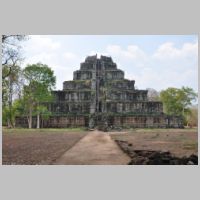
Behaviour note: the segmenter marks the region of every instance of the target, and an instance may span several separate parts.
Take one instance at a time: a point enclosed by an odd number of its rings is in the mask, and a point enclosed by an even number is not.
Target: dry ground
[[[110,135],[105,132],[94,130],[89,133],[83,138],[78,142],[62,156],[55,162],[55,164],[68,165],[120,165],[124,165],[128,164],[131,160],[129,156],[123,152],[119,146],[111,139]]]
[[[23,164],[51,164],[64,153],[69,149],[83,137],[88,133],[79,129],[42,129],[38,131],[34,129],[30,130],[26,129],[3,129],[2,141],[2,164],[18,164],[22,165]]]
[[[113,140],[118,140],[127,141],[127,142],[132,144],[132,148],[135,150],[143,150],[164,151],[169,151],[174,155],[178,157],[186,156],[190,156],[192,154],[198,155],[198,133],[197,129],[138,129],[132,130],[124,131],[116,133],[117,132],[110,133],[111,136]]]
[[[2,146],[2,164],[53,164],[60,158],[69,150],[74,146],[77,145],[84,136],[88,133],[82,129],[44,129],[38,130],[34,129],[30,130],[26,129],[3,129]],[[197,129],[135,129],[131,130],[127,130],[120,132],[109,132],[105,134],[110,135],[113,140],[118,140],[127,141],[132,144],[132,148],[135,150],[144,150],[165,151],[169,151],[173,154],[178,157],[187,156],[194,154],[198,155],[198,138]],[[101,157],[101,152],[97,152],[99,157]],[[87,145],[91,147],[91,143]]]

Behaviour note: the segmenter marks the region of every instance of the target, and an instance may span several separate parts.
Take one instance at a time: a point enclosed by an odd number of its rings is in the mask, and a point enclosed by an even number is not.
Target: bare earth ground
[[[190,156],[192,154],[198,155],[198,134],[197,129],[134,129],[136,130],[131,130],[125,131],[120,133],[112,132],[110,134],[113,140],[118,140],[127,141],[127,142],[132,144],[132,148],[135,150],[143,150],[164,151],[169,151],[173,154],[178,157],[186,156]]]
[[[22,129],[12,129],[14,130],[3,129],[3,147],[2,152],[3,158],[2,163],[5,164],[128,164],[129,158],[119,147],[114,141],[115,140],[127,141],[127,142],[132,144],[131,148],[135,150],[144,150],[167,151],[179,157],[186,156],[190,156],[192,153],[198,155],[198,142],[197,129],[140,129],[128,130],[120,132],[108,132],[106,133],[98,131],[89,132],[79,129],[43,129],[39,130],[33,129],[34,130]]]
[[[78,130],[52,129],[43,129],[40,131],[34,129],[30,130],[26,129],[20,129],[8,130],[4,129],[2,139],[2,164],[18,164],[23,165],[23,164],[27,165],[38,164],[51,164],[65,152],[73,146],[77,142],[87,134],[87,132]]]
[[[59,164],[84,165],[123,165],[127,164],[131,161],[130,157],[125,154],[119,147],[111,138],[107,133],[100,131],[95,130],[89,133],[64,154],[55,164]]]

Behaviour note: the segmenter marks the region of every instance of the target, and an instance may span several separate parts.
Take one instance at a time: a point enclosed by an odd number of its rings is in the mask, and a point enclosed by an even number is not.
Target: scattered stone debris
[[[122,140],[115,140],[121,149],[127,154],[131,157],[131,161],[127,164],[132,165],[198,165],[198,156],[193,154],[188,157],[176,157],[173,155],[168,151],[164,152],[160,151],[142,150],[137,150],[133,149],[133,145],[132,144]]]

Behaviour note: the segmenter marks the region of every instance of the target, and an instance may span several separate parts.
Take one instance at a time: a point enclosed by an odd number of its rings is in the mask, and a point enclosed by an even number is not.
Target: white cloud
[[[162,72],[154,70],[155,69],[149,68],[144,68],[142,71],[131,74],[132,73],[128,73],[127,77],[136,81],[136,86],[140,89],[153,88],[159,91],[163,89],[165,89],[169,87],[175,87],[180,88],[183,86],[187,86],[191,87],[196,90],[197,90],[197,85],[198,79],[197,74],[195,69],[189,69],[180,73],[179,72],[167,69],[162,71]]]
[[[65,52],[63,55],[65,59],[70,60],[72,60],[77,59],[77,55],[76,55],[73,53],[69,52]]]
[[[29,40],[24,43],[25,60],[24,65],[24,66],[27,64],[31,64],[39,62],[53,66],[57,64],[57,53],[59,50],[61,46],[62,45],[58,42],[53,41],[49,36],[33,35],[31,35]]]
[[[58,42],[53,41],[50,37],[45,35],[46,36],[38,35],[31,35],[29,40],[25,43],[25,51],[29,50],[27,51],[34,53],[35,53],[39,51],[42,52],[44,51],[47,52],[58,50],[60,48],[61,44]]]
[[[174,43],[168,42],[161,45],[158,48],[154,54],[153,57],[159,59],[170,59],[185,58],[193,56],[197,56],[198,54],[198,44],[197,42],[193,43],[186,43],[180,48],[176,48],[174,45]]]
[[[31,64],[41,62],[45,64],[50,64],[50,65],[54,64],[55,54],[51,53],[41,52],[43,53],[36,54],[32,56],[27,58],[25,61],[26,64]]]
[[[120,54],[122,51],[120,46],[118,45],[108,45],[106,49],[107,51],[108,52],[112,54],[119,55],[120,55]]]
[[[131,45],[127,46],[127,49],[123,49],[118,45],[108,45],[106,49],[108,53],[110,53],[112,55],[118,56],[124,58],[134,60],[142,59],[146,59],[146,54],[136,45]]]

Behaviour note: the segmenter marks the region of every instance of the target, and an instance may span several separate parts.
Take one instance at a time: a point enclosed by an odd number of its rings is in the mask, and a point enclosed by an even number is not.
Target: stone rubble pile
[[[168,151],[164,152],[160,151],[142,150],[136,150],[134,149],[132,144],[131,144],[126,141],[119,140],[115,140],[116,142],[123,151],[131,157],[131,161],[127,164],[132,165],[198,165],[198,156],[193,154],[188,157],[176,157],[173,155]]]

